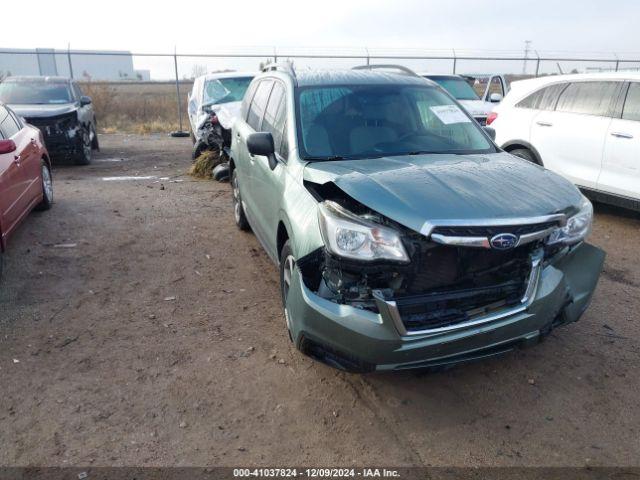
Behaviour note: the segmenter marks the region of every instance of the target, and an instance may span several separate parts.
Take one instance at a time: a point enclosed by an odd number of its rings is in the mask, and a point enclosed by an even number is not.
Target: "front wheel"
[[[53,184],[51,172],[49,167],[43,159],[41,162],[41,178],[43,199],[37,207],[38,210],[48,210],[52,207],[53,201]]]
[[[75,162],[78,165],[88,165],[91,163],[92,145],[91,135],[90,130],[84,127],[81,127],[80,132],[81,137],[79,146],[80,150],[76,155]]]
[[[250,230],[250,226],[246,217],[242,203],[241,194],[237,174],[237,169],[234,169],[231,176],[232,196],[233,207],[234,215],[235,222],[239,229],[245,231]]]
[[[280,256],[280,275],[281,295],[285,316],[286,326],[291,340],[293,340],[291,329],[291,321],[289,312],[287,306],[287,301],[296,264],[296,261],[291,248],[289,239],[287,240],[282,249]]]

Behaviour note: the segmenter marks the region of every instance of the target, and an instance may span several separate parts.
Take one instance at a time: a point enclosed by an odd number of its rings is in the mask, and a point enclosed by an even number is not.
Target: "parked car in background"
[[[28,76],[6,78],[0,85],[0,101],[10,106],[15,113],[23,118],[30,124],[40,129],[47,147],[54,161],[58,159],[72,159],[77,165],[85,165],[91,162],[92,150],[99,150],[96,117],[90,97],[83,95],[80,87],[76,81],[62,77]]]
[[[443,88],[457,100],[462,104],[465,109],[470,113],[481,126],[486,125],[487,118],[489,114],[502,99],[508,90],[506,79],[500,75],[495,75],[482,77],[482,82],[475,77],[471,77],[458,75],[438,74],[432,74],[424,73],[422,76],[435,82]],[[481,89],[483,93],[479,95],[472,85],[475,82],[480,82],[479,85],[485,85]]]
[[[505,150],[561,174],[579,187],[589,196],[596,200],[633,209],[640,210],[640,73],[596,73],[538,78],[513,83],[511,91],[489,119],[489,123],[496,131],[496,142]]]
[[[493,144],[488,130],[483,130],[441,87],[414,74],[373,71],[296,71],[285,65],[256,77],[245,94],[241,116],[235,121],[230,163],[234,218],[239,228],[253,231],[272,260],[279,266],[282,300],[288,333],[299,350],[332,366],[353,371],[392,370],[441,366],[485,358],[537,341],[558,326],[577,321],[588,306],[603,264],[604,251],[585,243],[592,221],[592,205],[570,182],[556,174],[500,150]]]
[[[26,124],[7,107],[0,103],[0,276],[2,272],[3,256],[10,236],[33,208],[49,209],[53,201],[53,193],[50,158],[42,139],[41,132],[33,126]]]
[[[193,158],[197,158],[203,151],[214,149],[220,151],[230,146],[231,134],[231,127],[238,113],[242,99],[255,73],[225,72],[204,75],[196,78],[188,98],[188,113],[191,129],[191,137],[194,143]]]

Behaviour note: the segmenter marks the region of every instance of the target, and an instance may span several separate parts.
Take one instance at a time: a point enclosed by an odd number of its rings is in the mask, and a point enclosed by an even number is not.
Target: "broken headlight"
[[[370,261],[385,259],[403,262],[409,262],[409,258],[400,238],[399,234],[396,230],[368,221],[353,214],[334,202],[326,201],[319,205],[319,220],[323,239],[326,247],[331,253],[341,257],[357,260]]]
[[[587,198],[583,196],[579,212],[575,215],[569,218],[566,225],[555,230],[548,238],[547,244],[552,245],[560,244],[569,245],[573,245],[582,241],[587,237],[591,230],[593,217],[593,207],[591,203]]]

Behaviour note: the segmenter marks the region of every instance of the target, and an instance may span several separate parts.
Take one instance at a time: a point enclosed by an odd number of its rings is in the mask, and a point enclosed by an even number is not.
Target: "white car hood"
[[[496,104],[490,102],[486,102],[481,100],[459,100],[459,103],[473,116],[487,116],[495,108]]]
[[[228,130],[232,128],[234,122],[240,115],[242,102],[238,101],[239,102],[231,102],[213,106],[212,109],[216,114],[218,118],[220,125],[224,128]]]

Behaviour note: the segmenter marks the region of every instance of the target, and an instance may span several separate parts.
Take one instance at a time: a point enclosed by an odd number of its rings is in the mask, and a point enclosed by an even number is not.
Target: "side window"
[[[83,94],[77,82],[72,82],[72,89],[76,100],[80,100],[80,98]]]
[[[526,97],[515,105],[515,107],[520,108],[533,109],[537,109],[543,94],[544,89],[535,92]]]
[[[610,108],[617,91],[617,82],[576,82],[569,85],[560,96],[556,110],[562,112],[593,115],[600,116],[608,116],[610,113]]]
[[[259,131],[266,106],[273,83],[273,80],[263,80],[257,87],[256,91],[249,109],[247,118],[247,122],[254,130]]]
[[[18,117],[15,113],[14,111],[8,110],[10,117],[11,115],[18,126],[19,129],[25,128],[23,122],[20,117]]]
[[[251,102],[255,93],[257,85],[260,83],[258,82],[254,82],[250,84],[250,85],[245,94],[243,98],[241,109],[241,118],[246,120]]]
[[[556,106],[559,94],[566,88],[567,84],[565,82],[560,84],[550,85],[535,92],[516,104],[516,107],[521,108],[525,108],[541,110],[554,110]]]
[[[13,117],[5,108],[0,106],[0,131],[1,129],[5,138],[10,138],[19,132],[21,128]]]
[[[622,118],[626,120],[640,121],[640,83],[635,82],[630,84],[625,103],[623,110]]]
[[[284,114],[280,117],[284,119],[281,131],[281,142],[278,151],[280,155],[284,160],[288,159],[289,151],[287,129],[287,125],[288,123],[286,119],[286,108]],[[281,105],[286,106],[286,101],[283,101]]]
[[[274,141],[277,149],[277,142],[275,142],[275,129],[274,127],[281,103],[284,96],[284,87],[278,82],[276,82],[271,93],[265,113],[261,128],[264,131],[271,132],[274,136]]]

